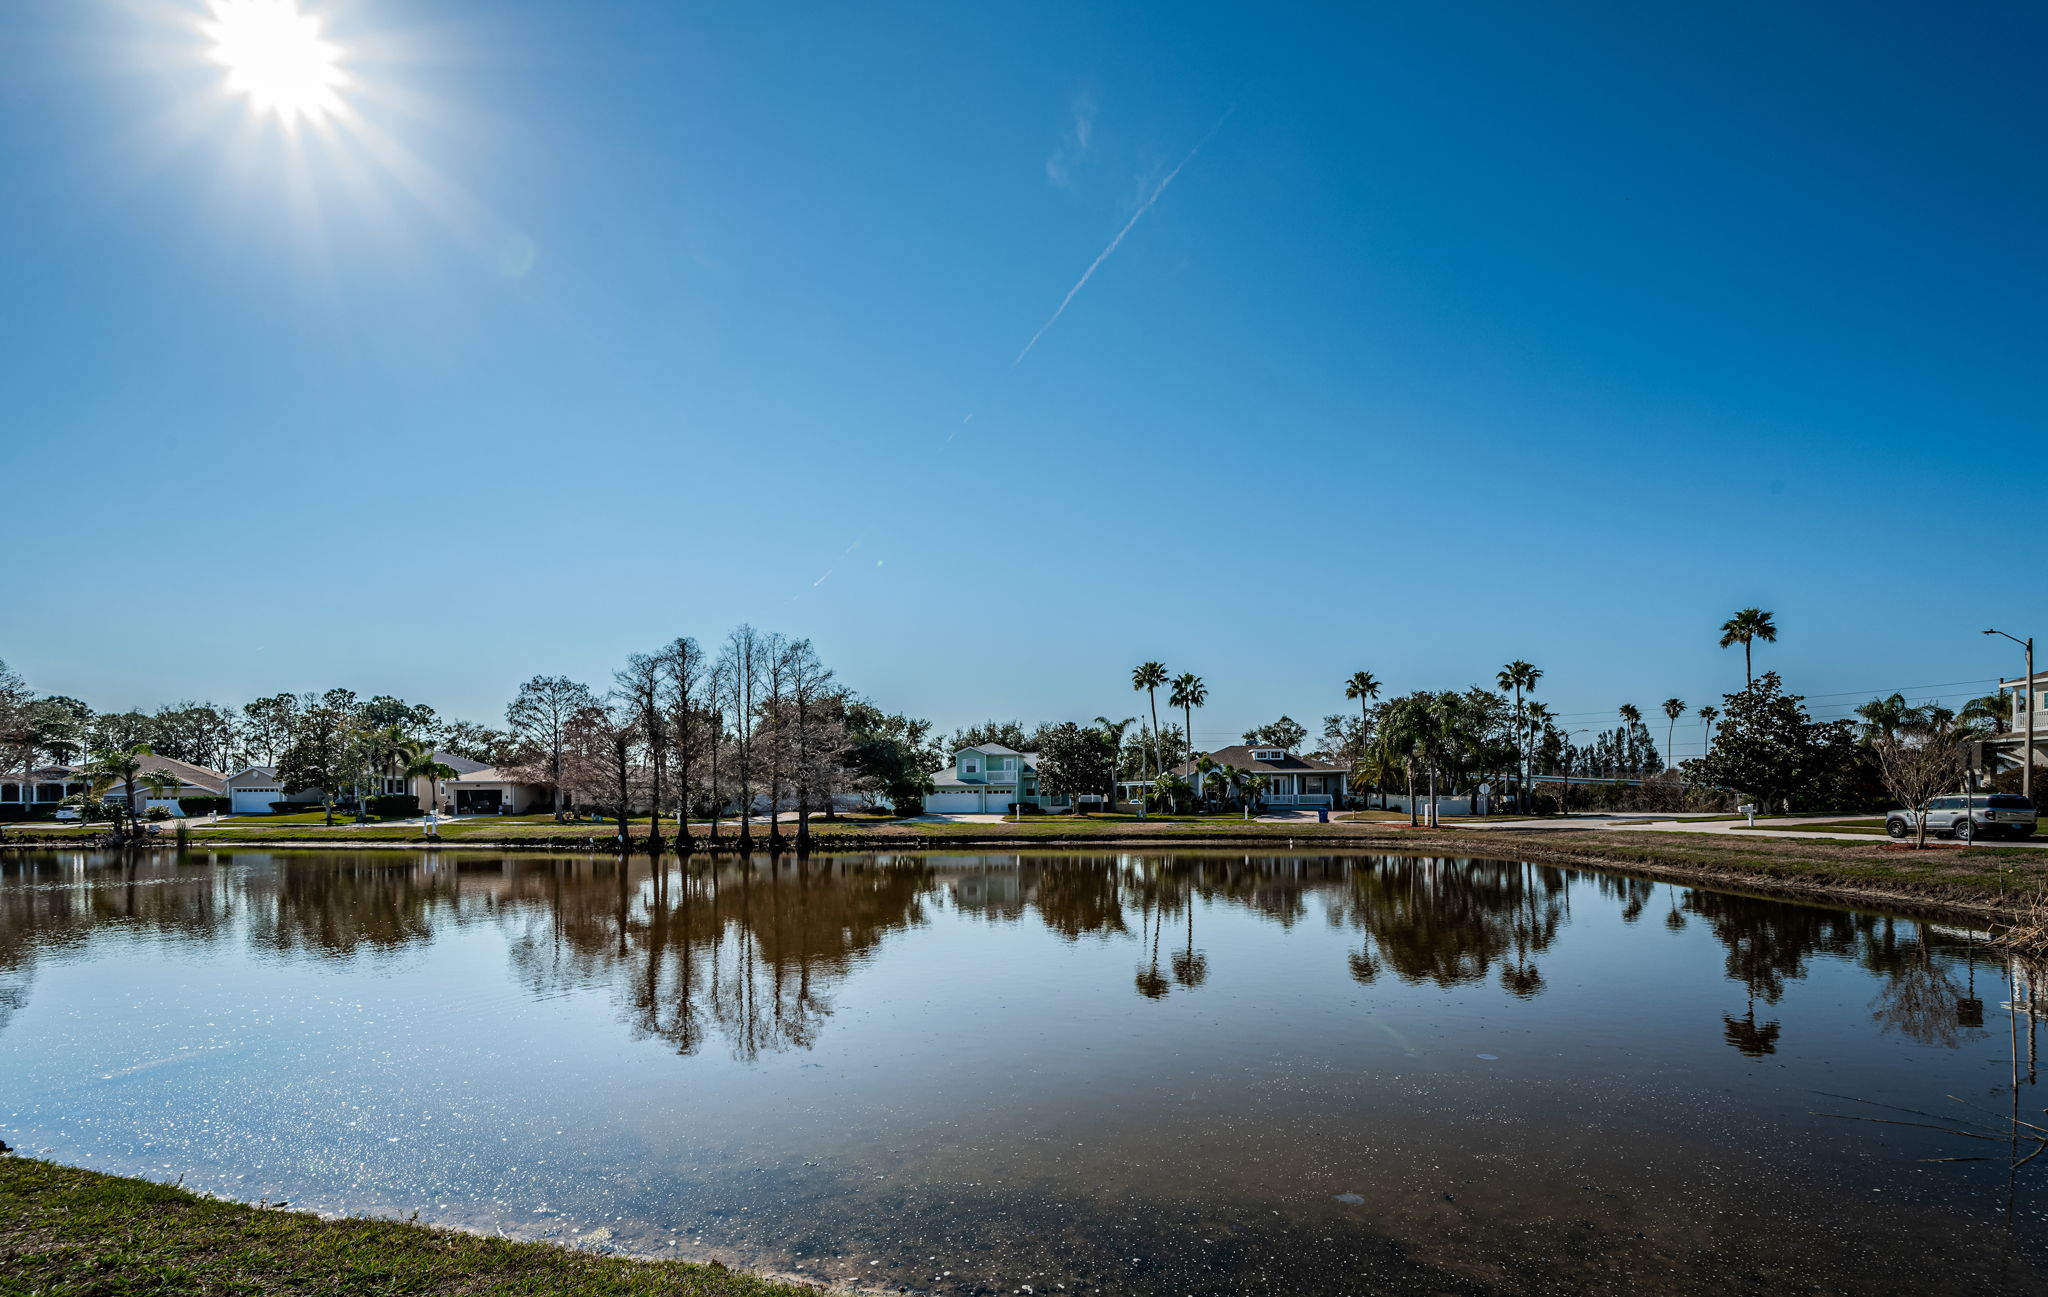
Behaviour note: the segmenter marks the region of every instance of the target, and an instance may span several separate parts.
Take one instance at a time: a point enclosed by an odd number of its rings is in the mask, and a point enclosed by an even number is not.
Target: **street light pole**
[[[2022,795],[2032,801],[2031,774],[2034,762],[2036,700],[2034,686],[2033,637],[2023,639],[1994,629],[1984,631],[1986,635],[1997,634],[2022,645],[2025,651],[2025,673],[2021,688],[2025,719],[2024,746],[2022,753]]]

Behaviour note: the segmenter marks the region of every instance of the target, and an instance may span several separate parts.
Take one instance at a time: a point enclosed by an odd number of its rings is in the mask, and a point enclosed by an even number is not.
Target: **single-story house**
[[[323,802],[323,790],[309,788],[287,796],[278,775],[277,767],[269,765],[248,765],[225,780],[226,790],[234,814],[269,814],[273,802],[288,802],[313,807]],[[423,777],[384,775],[364,780],[361,791],[367,796],[414,795],[425,808],[430,792],[429,781]],[[436,760],[456,771],[458,780],[491,769],[484,763],[443,751],[435,751]],[[450,792],[457,781],[445,780],[440,781],[439,795],[444,810],[457,804]]]
[[[0,805],[27,803],[32,811],[52,809],[67,796],[82,795],[88,790],[81,766],[60,765],[40,768],[25,776],[15,775],[0,777]],[[164,756],[151,755],[139,758],[140,774],[164,770],[178,777],[180,784],[170,800],[189,797],[217,797],[225,795],[225,777],[220,772]],[[152,794],[138,781],[136,788],[137,811],[152,803]],[[103,795],[103,801],[125,801],[126,786],[118,783]]]
[[[1043,793],[1038,784],[1039,754],[1020,752],[999,744],[989,743],[966,747],[954,753],[952,766],[933,775],[933,791],[924,798],[925,811],[935,813],[1008,813],[1015,804],[1026,803],[1048,811],[1071,807],[1071,798]]]
[[[524,814],[547,807],[550,792],[546,785],[530,782],[515,772],[465,761],[476,768],[462,771],[456,779],[441,781],[439,792],[443,807],[457,814]]]
[[[1222,748],[1206,755],[1215,770],[1228,766],[1250,775],[1265,777],[1264,805],[1275,807],[1340,808],[1344,804],[1349,772],[1346,766],[1317,758],[1297,755],[1277,746],[1243,744]],[[1206,795],[1199,785],[1201,777],[1199,761],[1191,761],[1170,769],[1167,774],[1180,777],[1199,796]],[[1153,779],[1119,781],[1126,795],[1136,801],[1152,789]]]

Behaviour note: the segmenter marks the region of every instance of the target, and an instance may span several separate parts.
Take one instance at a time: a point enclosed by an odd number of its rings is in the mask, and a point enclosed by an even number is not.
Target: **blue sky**
[[[1517,656],[1546,668],[1541,697],[1598,724],[1621,702],[1708,701],[1742,679],[1716,628],[1738,606],[1774,609],[1783,637],[1760,656],[1809,695],[1911,687],[1952,695],[2018,666],[1981,625],[2048,634],[2037,566],[2000,576],[1989,547],[2042,477],[2043,353],[2045,106],[2032,68],[2048,24],[2037,5],[1061,5],[741,5],[305,0],[347,52],[347,122],[290,133],[223,94],[191,0],[22,0],[0,13],[0,354],[7,356],[4,656],[37,686],[109,706],[347,685],[490,720],[528,674],[604,677],[627,652],[744,621],[813,638],[844,678],[882,702],[941,722],[1133,713],[1130,665],[1154,657],[1211,685],[1197,737],[1216,744],[1284,710],[1313,724],[1359,667],[1398,690],[1469,685]],[[1019,354],[1125,226],[1129,231],[1025,356]]]

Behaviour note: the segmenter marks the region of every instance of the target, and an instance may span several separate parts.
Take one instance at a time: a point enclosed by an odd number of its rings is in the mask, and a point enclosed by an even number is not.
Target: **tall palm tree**
[[[1159,741],[1156,690],[1168,682],[1167,668],[1159,661],[1148,661],[1135,668],[1132,673],[1133,690],[1148,692],[1152,716],[1152,743],[1154,751],[1155,778],[1164,774]]]
[[[1727,648],[1739,642],[1744,647],[1746,687],[1753,683],[1752,650],[1753,641],[1776,642],[1777,632],[1771,612],[1752,607],[1741,610],[1721,627],[1720,647]]]
[[[1542,670],[1520,659],[1507,664],[1497,675],[1497,686],[1504,692],[1512,690],[1514,694],[1514,706],[1518,730],[1517,739],[1520,744],[1529,734],[1523,704],[1523,690],[1533,692],[1543,674]],[[1525,808],[1530,798],[1530,763],[1525,759],[1523,763],[1524,775],[1519,801]]]
[[[1703,739],[1706,754],[1711,754],[1712,744],[1713,724],[1720,714],[1719,709],[1711,705],[1702,705],[1696,712],[1703,724]]]
[[[1360,705],[1362,726],[1369,724],[1369,704],[1381,692],[1381,685],[1370,672],[1361,670],[1353,673],[1345,685],[1344,695],[1347,700],[1357,701]]]
[[[1129,726],[1136,723],[1136,718],[1126,718],[1120,721],[1113,721],[1105,716],[1098,715],[1095,719],[1098,736],[1109,753],[1110,786],[1104,790],[1107,799],[1106,806],[1113,811],[1116,800],[1117,782],[1121,777],[1121,754],[1123,750],[1123,736]]]
[[[1192,710],[1205,705],[1207,696],[1206,686],[1202,679],[1192,673],[1183,673],[1173,679],[1169,705],[1181,708],[1184,713],[1185,737],[1190,758],[1194,757],[1198,750],[1195,745],[1192,727]]]
[[[1687,704],[1674,697],[1665,699],[1661,708],[1667,719],[1667,744],[1665,752],[1665,766],[1675,768],[1675,763],[1672,759],[1672,746],[1676,720],[1688,710]]]
[[[1367,748],[1352,775],[1353,786],[1362,792],[1371,789],[1379,790],[1382,810],[1386,808],[1387,786],[1401,770],[1400,760],[1383,739]]]

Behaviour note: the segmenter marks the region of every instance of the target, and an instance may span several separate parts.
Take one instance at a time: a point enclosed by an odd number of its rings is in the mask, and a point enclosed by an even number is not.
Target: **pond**
[[[2048,1156],[2029,1163],[2010,1116],[2046,1124],[2025,986],[1971,929],[1509,861],[1242,853],[848,856],[718,863],[381,851],[104,856],[70,852],[0,858],[0,1135],[25,1153],[313,1210],[387,1215],[636,1254],[706,1258],[875,1291],[1123,1294],[2048,1291]]]

